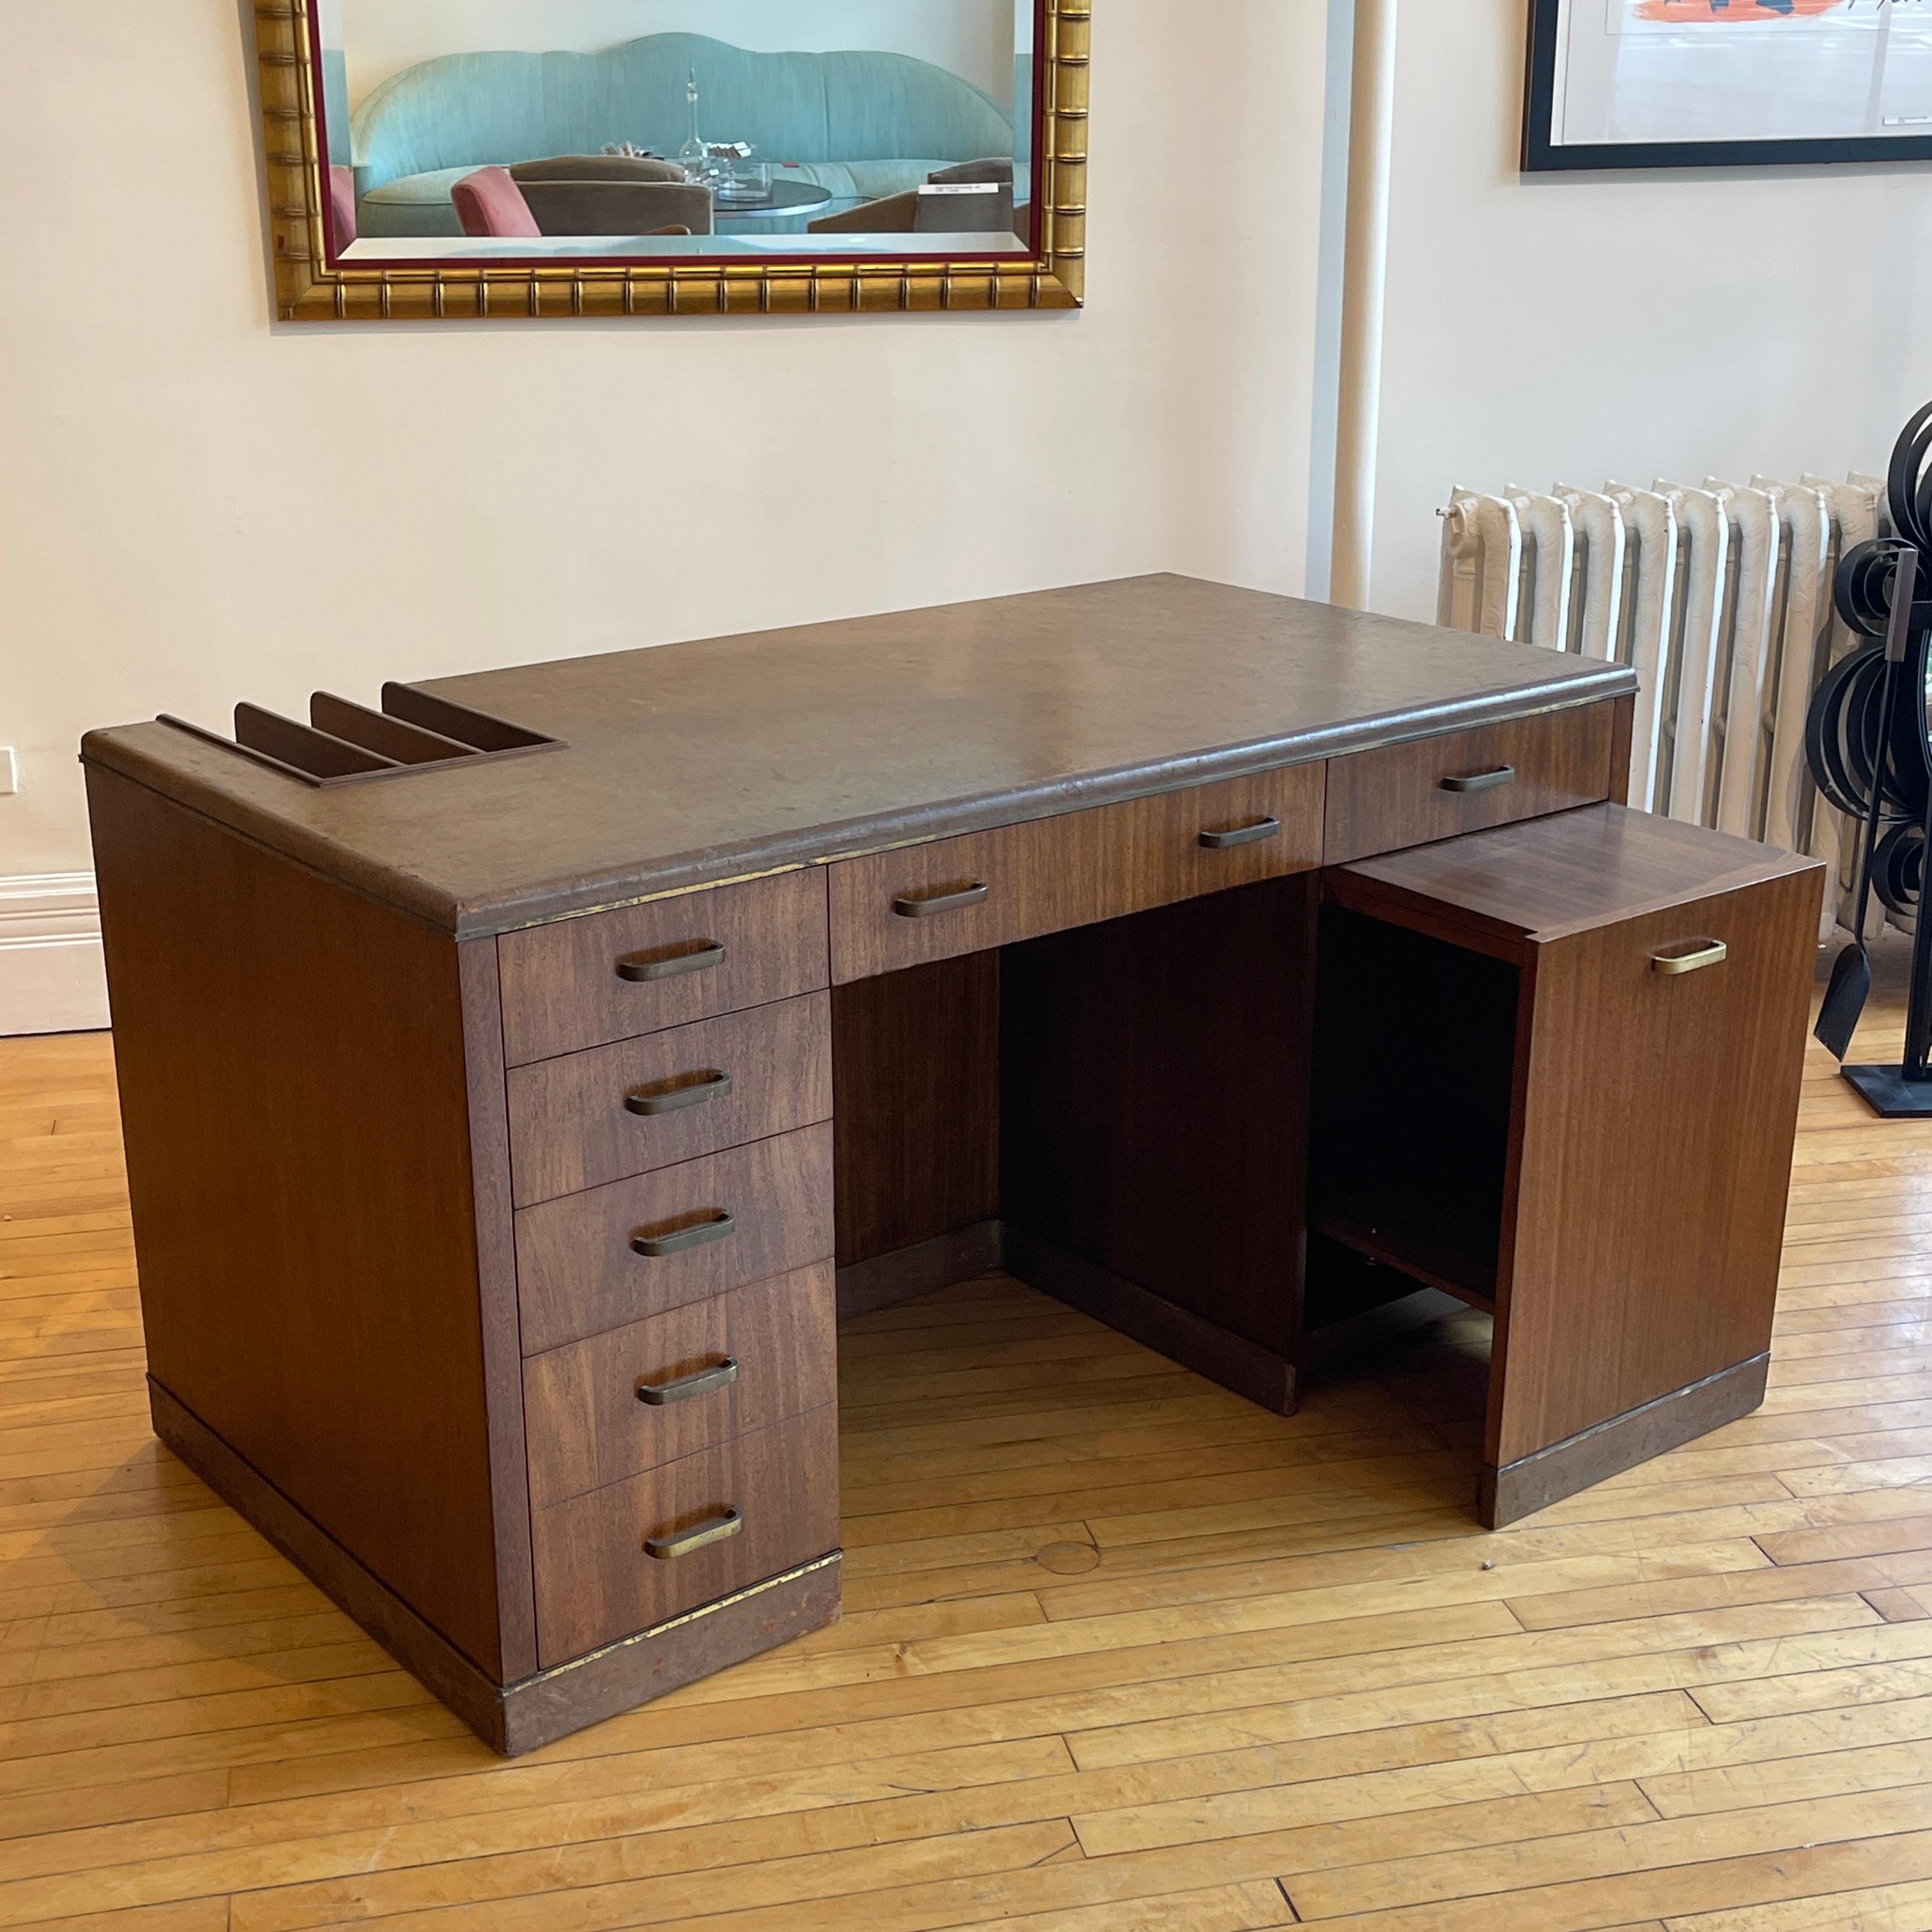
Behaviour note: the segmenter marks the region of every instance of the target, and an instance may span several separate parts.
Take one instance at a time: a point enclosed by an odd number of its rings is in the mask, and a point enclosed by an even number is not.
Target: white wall
[[[1084,314],[296,328],[271,326],[242,10],[233,0],[172,0],[164,8],[32,8],[18,17],[0,80],[0,253],[10,266],[0,360],[0,743],[21,748],[25,789],[0,801],[0,878],[71,873],[89,863],[75,746],[84,729],[170,710],[218,724],[243,696],[293,712],[317,686],[370,700],[384,676],[420,676],[1172,568],[1294,592],[1300,587],[1306,524],[1322,78],[1322,0],[1108,0],[1095,23],[1090,308]],[[142,224],[128,156],[165,156],[166,190]],[[1216,178],[1265,181],[1265,194],[1221,194],[1192,166],[1210,128]],[[74,128],[103,124],[113,140],[76,142]]]
[[[388,75],[434,55],[506,49],[532,51],[592,51],[652,33],[676,31],[703,33],[746,48],[769,51],[866,49],[907,53],[950,69],[1004,102],[1013,91],[1013,9],[1009,0],[735,0],[722,7],[715,0],[334,0],[341,10],[350,97],[356,104]]]
[[[1932,172],[1924,167],[1522,179],[1516,171],[1525,24],[1523,0],[1405,0],[1400,15],[1391,242],[1372,606],[1401,615],[1433,616],[1438,524],[1432,513],[1456,482],[1479,488],[1673,479],[1880,469],[1906,416],[1932,394],[1932,352],[1922,322],[1932,288]]]

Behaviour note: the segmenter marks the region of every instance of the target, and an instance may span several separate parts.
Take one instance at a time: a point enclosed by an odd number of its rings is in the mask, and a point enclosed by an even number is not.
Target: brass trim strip
[[[502,1688],[506,1696],[556,1680],[620,1653],[700,1622],[707,1617],[842,1562],[843,1552],[841,1549],[682,1615],[586,1653],[584,1656],[548,1669]]]

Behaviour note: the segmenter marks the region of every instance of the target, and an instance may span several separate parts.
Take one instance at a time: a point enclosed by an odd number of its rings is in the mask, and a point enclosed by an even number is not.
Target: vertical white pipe
[[[1366,606],[1372,560],[1394,101],[1397,0],[1356,0],[1352,98],[1342,349],[1330,597],[1334,603],[1359,609]]]

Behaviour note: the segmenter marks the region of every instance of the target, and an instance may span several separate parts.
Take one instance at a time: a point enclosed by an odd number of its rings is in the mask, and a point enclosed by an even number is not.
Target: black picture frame
[[[1719,142],[1698,141],[1663,143],[1556,144],[1552,140],[1557,57],[1566,7],[1594,0],[1530,0],[1521,168],[1526,174],[1829,164],[1877,164],[1932,160],[1932,134]]]

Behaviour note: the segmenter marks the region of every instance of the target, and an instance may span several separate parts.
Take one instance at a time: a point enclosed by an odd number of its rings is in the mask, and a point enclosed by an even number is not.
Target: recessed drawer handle
[[[664,1384],[640,1383],[637,1390],[639,1401],[654,1408],[667,1406],[704,1395],[732,1384],[739,1378],[739,1364],[734,1358],[727,1358],[722,1363],[690,1376]]]
[[[1658,952],[1652,956],[1652,970],[1664,975],[1681,975],[1721,963],[1728,957],[1728,945],[1722,940],[1702,940],[1693,943],[1689,950]]]
[[[650,1258],[668,1258],[726,1238],[736,1232],[735,1214],[721,1209],[692,1224],[660,1235],[640,1234],[633,1236],[630,1246],[636,1254]]]
[[[1517,775],[1514,766],[1504,764],[1491,770],[1472,774],[1446,776],[1440,781],[1441,788],[1450,793],[1464,794],[1480,792],[1514,782]]]
[[[742,1527],[742,1518],[736,1508],[728,1508],[723,1514],[689,1530],[670,1536],[646,1538],[644,1546],[646,1554],[655,1559],[668,1561],[683,1556],[736,1534]]]
[[[1272,838],[1282,832],[1282,824],[1279,819],[1270,815],[1249,824],[1222,830],[1202,831],[1198,841],[1201,848],[1212,850],[1224,850],[1259,842]]]
[[[730,1075],[713,1069],[681,1077],[674,1083],[635,1089],[626,1094],[624,1104],[627,1111],[644,1118],[661,1116],[724,1098],[731,1094],[733,1084]]]
[[[726,958],[726,949],[721,943],[703,943],[688,949],[653,952],[640,952],[619,958],[616,968],[618,978],[634,983],[652,982],[693,974],[720,966]]]
[[[986,883],[976,882],[962,887],[948,889],[926,896],[902,896],[894,898],[892,909],[896,916],[910,919],[924,919],[980,904],[988,899],[990,888]]]

